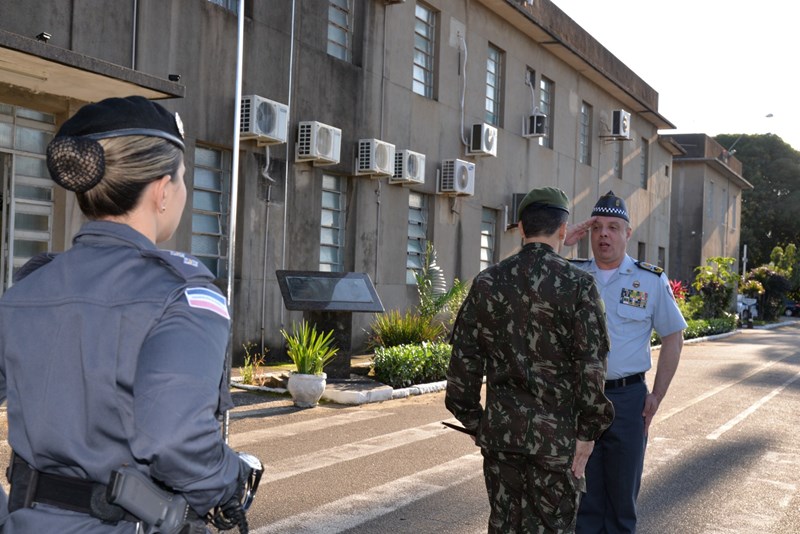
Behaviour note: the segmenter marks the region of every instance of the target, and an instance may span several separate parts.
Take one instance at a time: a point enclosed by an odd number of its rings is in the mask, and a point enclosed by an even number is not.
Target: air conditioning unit
[[[526,138],[537,137],[543,137],[546,133],[546,115],[541,113],[535,113],[523,118],[523,131],[522,136]]]
[[[340,163],[341,136],[341,129],[315,121],[301,121],[298,125],[295,162],[311,162],[317,165],[328,165]]]
[[[425,167],[426,155],[420,153],[405,149],[396,152],[395,159],[395,168],[394,175],[388,179],[390,184],[425,184]]]
[[[469,150],[466,152],[470,155],[493,156],[497,156],[497,130],[495,127],[485,123],[477,123],[472,126]]]
[[[475,163],[465,161],[458,159],[443,160],[437,189],[437,193],[452,195],[466,195],[470,196],[474,195],[475,175]]]
[[[359,139],[357,148],[355,175],[392,176],[395,171],[395,145],[376,139]]]
[[[612,136],[629,139],[631,131],[631,114],[620,108],[619,110],[613,110],[612,115]]]
[[[282,143],[287,142],[288,115],[289,111],[288,106],[256,95],[248,95],[241,98],[240,139],[244,140],[255,139],[260,146]]]

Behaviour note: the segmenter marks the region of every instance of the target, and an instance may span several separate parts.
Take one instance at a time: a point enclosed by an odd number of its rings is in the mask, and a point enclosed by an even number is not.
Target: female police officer
[[[4,533],[61,532],[206,532],[203,520],[158,525],[160,515],[188,512],[190,519],[207,516],[224,529],[244,522],[240,504],[250,467],[224,444],[216,416],[225,408],[224,360],[230,323],[226,300],[213,286],[211,272],[189,255],[156,249],[155,243],[170,239],[179,224],[186,200],[183,130],[180,119],[157,104],[140,97],[109,99],[85,106],[64,123],[48,149],[47,164],[54,181],[77,194],[79,207],[89,220],[76,235],[69,251],[34,258],[19,271],[15,283],[0,300],[0,399],[7,398],[8,439],[14,454],[10,473],[9,512],[2,529]],[[151,511],[138,477],[158,491],[167,488],[183,510]],[[144,476],[120,477],[121,469]]]

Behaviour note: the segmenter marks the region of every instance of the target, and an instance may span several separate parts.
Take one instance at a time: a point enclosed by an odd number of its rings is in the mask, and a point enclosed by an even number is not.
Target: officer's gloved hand
[[[229,530],[238,526],[240,534],[246,534],[248,530],[245,511],[249,508],[255,495],[263,470],[261,462],[253,456],[245,453],[240,453],[240,471],[236,490],[230,499],[216,508],[209,520],[219,530]]]

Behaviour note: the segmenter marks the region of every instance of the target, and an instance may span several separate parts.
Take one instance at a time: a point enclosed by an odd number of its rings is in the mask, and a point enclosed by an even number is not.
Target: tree
[[[743,164],[742,176],[754,186],[754,190],[745,190],[742,195],[741,245],[748,245],[748,264],[753,265],[763,265],[770,262],[770,253],[776,245],[784,246],[796,240],[800,232],[800,218],[796,215],[800,202],[800,154],[775,134],[744,135],[722,134],[714,138],[726,148],[736,143],[735,157]]]

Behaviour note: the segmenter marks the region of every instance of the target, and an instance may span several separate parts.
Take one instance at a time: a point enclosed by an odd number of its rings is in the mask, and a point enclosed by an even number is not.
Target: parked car
[[[787,316],[800,316],[800,303],[792,301],[787,301],[785,308],[784,315]]]

